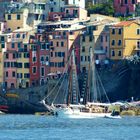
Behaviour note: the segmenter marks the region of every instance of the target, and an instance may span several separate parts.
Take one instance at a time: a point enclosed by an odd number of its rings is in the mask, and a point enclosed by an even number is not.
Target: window
[[[11,62],[11,67],[16,67],[17,65],[16,64],[18,63],[14,62]]]
[[[66,32],[63,32],[63,36],[67,35],[66,34]]]
[[[49,46],[50,47],[48,43],[46,45],[46,50],[49,50]]]
[[[115,34],[115,29],[112,29],[112,34]]]
[[[85,52],[85,46],[82,47],[82,52]]]
[[[87,61],[87,56],[85,56],[85,61]]]
[[[46,56],[46,61],[49,61],[49,56]]]
[[[17,62],[18,68],[22,68],[22,63],[18,63]]]
[[[33,62],[36,62],[37,60],[38,59],[34,56],[32,59]]]
[[[137,29],[137,35],[140,35],[140,29]]]
[[[22,76],[22,73],[17,73],[17,78],[22,78],[23,74]]]
[[[64,45],[64,42],[61,42],[61,47],[65,46]]]
[[[57,42],[56,44],[57,48],[59,46],[59,42]]]
[[[137,41],[137,48],[139,48],[140,50],[140,41]]]
[[[62,52],[62,57],[65,57],[65,52]]]
[[[20,14],[17,14],[17,20],[20,20]]]
[[[132,0],[132,4],[135,4],[135,0]]]
[[[140,52],[138,50],[137,55],[138,56],[140,56]]]
[[[18,58],[21,58],[21,53],[18,53]]]
[[[16,34],[16,38],[20,38],[20,34],[18,34],[20,33]]]
[[[4,36],[1,36],[1,41],[5,41]]]
[[[55,51],[55,57],[59,56],[58,55],[57,51],[56,53]]]
[[[53,52],[51,52],[51,57],[53,57]]]
[[[18,48],[22,47],[21,46],[21,43],[18,43]]]
[[[32,45],[31,48],[32,51],[36,51],[37,49],[38,48],[34,45]]]
[[[53,41],[51,41],[50,44],[50,46],[53,46]]]
[[[24,33],[22,36],[23,40],[24,39],[26,35]]]
[[[112,52],[111,56],[115,56],[115,51],[113,49]]]
[[[6,77],[8,77],[8,70],[5,74]]]
[[[58,57],[61,57],[62,53],[60,52],[58,52]]]
[[[13,59],[16,58],[16,54],[14,52],[13,55]]]
[[[10,65],[10,62],[7,62],[7,66],[9,69]]]
[[[119,49],[118,54],[118,56],[121,56],[121,51]]]
[[[16,73],[14,72],[12,72],[12,77],[15,77]]]
[[[41,50],[42,50],[46,49],[46,45],[44,44],[41,45]]]
[[[118,46],[121,46],[122,42],[121,40],[118,40]]]
[[[44,62],[44,56],[41,56],[40,59],[41,62]]]
[[[11,15],[8,15],[8,20],[11,20]]]
[[[126,4],[128,4],[128,1],[126,0],[123,2]]]
[[[122,34],[122,29],[119,29],[118,32],[118,34]]]
[[[28,63],[24,63],[24,68],[29,68],[30,66],[30,64]]]
[[[50,67],[54,67],[54,62],[50,62]]]
[[[103,42],[103,36],[101,36],[101,42]]]
[[[88,56],[88,60],[90,63],[90,56]]]
[[[83,42],[85,42],[85,36],[83,36],[82,39]]]
[[[7,52],[6,54],[6,58],[8,59],[9,58],[9,54]]]
[[[106,45],[105,50],[106,54],[108,51],[108,47]]]
[[[116,45],[115,44],[115,40],[112,40],[112,46]]]
[[[24,44],[24,51],[27,51],[27,44]]]
[[[68,8],[66,11],[66,14],[70,13],[69,12]]]
[[[52,6],[50,10],[52,13],[54,11]]]
[[[15,44],[13,42],[11,45],[11,48],[15,48]]]
[[[1,48],[5,48],[5,44],[3,44],[5,43],[1,44]]]
[[[106,43],[108,40],[108,36],[106,36]]]
[[[36,67],[32,67],[32,72],[34,75],[37,71],[37,68]]]
[[[24,53],[24,58],[29,58],[29,53],[27,52],[28,53]]]
[[[93,36],[91,34],[89,37],[89,38],[90,43],[93,39]]]
[[[45,76],[45,68],[43,67],[41,67],[41,76]]]
[[[74,32],[70,31],[70,35],[73,35],[73,33]]]
[[[29,73],[25,73],[24,76],[24,78],[30,78],[30,74]]]

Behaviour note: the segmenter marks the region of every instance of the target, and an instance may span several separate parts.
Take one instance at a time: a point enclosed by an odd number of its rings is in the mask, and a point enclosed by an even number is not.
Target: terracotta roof
[[[134,20],[130,20],[132,21],[123,21],[113,26],[118,27],[128,26],[133,23],[138,23]]]

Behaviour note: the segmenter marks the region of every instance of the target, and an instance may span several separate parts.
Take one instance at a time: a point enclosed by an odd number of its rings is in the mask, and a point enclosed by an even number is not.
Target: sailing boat
[[[91,95],[89,98],[91,99],[88,101],[91,101],[93,99],[94,102],[88,102],[84,105],[79,103],[80,95],[79,87],[78,83],[76,67],[75,60],[75,54],[73,49],[72,54],[72,66],[71,73],[72,77],[70,77],[71,84],[68,85],[70,85],[69,87],[68,102],[67,106],[61,108],[57,108],[56,107],[55,112],[57,112],[58,116],[68,118],[89,118],[104,117],[111,114],[112,113],[107,113],[105,109],[106,107],[107,109],[110,104],[108,103],[99,103],[97,100],[97,90],[100,90],[98,89],[97,88],[97,78],[99,78],[99,76],[96,71],[96,74],[95,71],[95,64],[93,60],[92,62],[93,57],[92,52],[93,52],[91,48],[90,53],[90,59],[92,63],[90,65],[91,73],[89,69],[89,74],[91,74],[92,75],[88,76],[93,78],[88,80],[93,82],[90,83],[92,84],[89,84],[90,89],[87,94],[88,96],[89,94]],[[98,82],[101,82],[101,80],[98,80]],[[93,93],[94,93],[94,96],[92,97]],[[104,89],[103,87],[103,91],[105,91]],[[101,86],[103,86],[102,83]],[[106,97],[108,100],[107,96]],[[94,85],[94,89],[93,87]]]

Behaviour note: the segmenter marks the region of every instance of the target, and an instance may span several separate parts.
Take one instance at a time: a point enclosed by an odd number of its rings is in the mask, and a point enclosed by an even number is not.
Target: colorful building
[[[137,23],[139,22],[133,21],[124,21],[115,25],[110,28],[110,59],[115,60],[120,60],[128,56],[134,55],[135,54],[140,55],[140,40],[139,42],[140,36],[140,24]]]
[[[77,18],[79,20],[87,20],[87,10],[84,9],[78,6],[74,5],[68,5],[64,6],[65,19],[66,18]]]
[[[9,32],[13,31],[17,29],[24,28],[28,26],[27,24],[28,10],[29,9],[23,9],[25,8],[21,9],[16,9],[12,11],[8,12],[5,13],[5,20],[7,24],[7,28]]]
[[[123,15],[121,16],[135,15],[137,3],[138,5],[140,2],[140,0],[114,0],[114,4],[115,14],[116,16],[120,16]]]
[[[94,29],[92,25],[88,24],[87,25],[87,26],[85,30],[81,33],[80,40],[80,60],[81,58],[80,63],[80,70],[81,72],[85,72],[89,70],[90,60],[91,52],[89,51],[93,51],[94,42],[93,35],[93,29]]]
[[[65,5],[74,5],[79,7],[83,9],[85,9],[85,0],[65,0]]]

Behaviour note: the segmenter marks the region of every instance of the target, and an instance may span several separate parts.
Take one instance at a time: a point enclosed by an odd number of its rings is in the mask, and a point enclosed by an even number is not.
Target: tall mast
[[[73,48],[72,53],[72,82],[71,80],[72,84],[71,87],[72,85],[72,103],[74,104],[78,104],[79,87],[78,82],[77,72],[75,60],[75,53]]]

